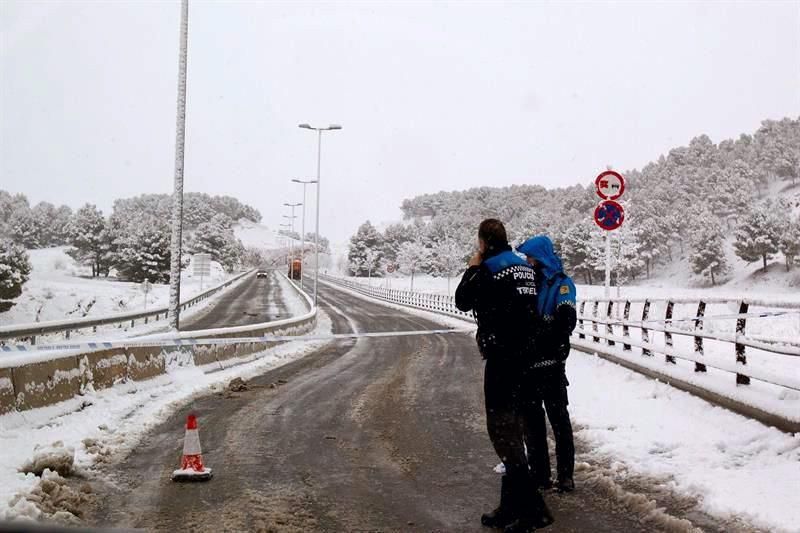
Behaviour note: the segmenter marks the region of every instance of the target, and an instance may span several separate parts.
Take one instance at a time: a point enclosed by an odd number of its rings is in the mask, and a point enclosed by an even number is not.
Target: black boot
[[[574,481],[572,477],[565,477],[563,478],[559,478],[557,482],[557,491],[563,493],[567,492],[571,492],[575,490],[575,486]]]
[[[514,502],[519,510],[518,518],[506,526],[504,533],[529,533],[550,525],[555,521],[533,479],[529,477],[523,483],[515,494],[518,499]]]
[[[494,528],[504,528],[516,519],[516,515],[513,504],[514,490],[513,482],[510,476],[504,475],[501,481],[501,491],[500,504],[494,511],[482,515],[481,522],[483,526]]]

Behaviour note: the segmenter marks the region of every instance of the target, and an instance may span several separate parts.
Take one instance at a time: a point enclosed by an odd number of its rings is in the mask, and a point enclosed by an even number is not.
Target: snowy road
[[[485,432],[482,401],[482,363],[468,334],[430,337],[364,338],[337,342],[250,381],[248,392],[220,393],[196,400],[154,430],[122,465],[109,465],[109,481],[95,481],[95,491],[102,495],[88,515],[91,524],[154,530],[253,531],[483,531],[477,518],[496,503],[499,479],[492,469],[497,460]],[[579,491],[569,496],[547,495],[558,522],[549,531],[681,531],[689,529],[676,518],[699,518],[692,503],[668,493],[648,494],[647,480],[639,477],[628,486],[615,485],[614,490],[601,490],[580,482],[603,474],[584,470],[578,472]],[[416,315],[371,303],[323,285],[321,292],[322,309],[331,317],[334,332],[433,329],[441,326]],[[185,416],[191,410],[199,415],[206,462],[216,472],[213,480],[207,484],[177,485],[168,480],[180,454]],[[700,517],[703,530],[731,530],[730,524],[717,524],[710,517]],[[656,512],[640,502],[655,499],[664,512]],[[578,441],[579,455],[587,445]]]
[[[276,272],[271,272],[267,278],[258,278],[253,275],[224,293],[215,304],[206,311],[192,316],[181,323],[180,330],[185,331],[192,331],[215,328],[254,324],[287,318],[288,314],[281,297],[281,287],[275,278]]]

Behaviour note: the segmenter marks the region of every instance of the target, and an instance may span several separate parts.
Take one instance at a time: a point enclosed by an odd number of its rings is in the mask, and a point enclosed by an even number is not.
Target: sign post
[[[142,290],[144,293],[144,309],[146,312],[147,308],[147,299],[148,295],[152,288],[152,285],[147,278],[142,282],[141,286]]]
[[[200,290],[203,291],[203,283],[204,277],[210,276],[210,269],[211,255],[207,253],[199,253],[193,255],[192,265],[193,263],[193,275],[200,278]]]
[[[596,192],[602,200],[595,210],[594,219],[597,225],[606,232],[605,239],[605,276],[604,293],[606,298],[610,297],[611,253],[611,237],[609,232],[619,228],[624,221],[624,209],[622,205],[615,201],[623,195],[625,188],[625,180],[621,174],[610,169],[598,175],[595,181]]]

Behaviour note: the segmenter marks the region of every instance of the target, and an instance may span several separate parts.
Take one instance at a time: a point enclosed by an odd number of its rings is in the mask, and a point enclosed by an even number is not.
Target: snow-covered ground
[[[800,531],[800,507],[796,504],[800,480],[800,435],[790,435],[710,404],[698,398],[591,355],[574,350],[568,360],[570,408],[577,436],[590,444],[592,451],[577,459],[581,462],[611,464],[613,476],[621,480],[636,474],[645,474],[670,489],[697,499],[705,512],[720,516],[739,516],[756,525],[771,530]]]
[[[15,305],[8,311],[0,314],[0,325],[18,324],[86,317],[99,317],[115,313],[138,311],[149,309],[168,305],[169,297],[169,284],[152,284],[146,299],[140,283],[118,281],[112,278],[92,278],[86,268],[79,265],[65,253],[66,247],[56,247],[29,251],[32,270],[29,281],[24,285],[22,295],[15,300]],[[181,273],[181,297],[187,298],[201,292],[201,279],[193,276],[192,264]],[[202,279],[202,289],[207,290],[230,277],[217,262],[212,262],[210,277]]]
[[[39,517],[41,512],[23,496],[36,488],[42,479],[34,475],[20,473],[19,469],[34,458],[37,446],[52,450],[54,456],[64,455],[64,449],[74,449],[75,469],[79,472],[91,470],[96,463],[107,461],[111,455],[122,456],[137,445],[139,439],[176,409],[196,397],[222,390],[233,378],[240,377],[246,379],[287,363],[324,346],[328,341],[293,341],[238,360],[225,360],[226,369],[220,370],[217,362],[202,368],[176,362],[169,367],[166,374],[147,381],[125,383],[51,406],[22,412],[15,412],[0,416],[0,446],[4,450],[0,457],[0,520],[24,517]],[[305,313],[307,308],[298,295],[285,286],[283,293],[288,310]],[[331,334],[331,321],[324,313],[320,313],[314,334]],[[63,445],[53,447],[58,441]]]
[[[709,403],[696,397],[589,354],[573,350],[567,363],[571,416],[577,438],[584,440],[591,451],[577,456],[576,479],[587,490],[607,489],[611,486],[624,487],[636,479],[647,485],[647,493],[676,493],[694,501],[701,510],[725,520],[741,519],[755,526],[771,531],[800,532],[800,508],[797,504],[800,475],[800,435],[790,435]],[[451,326],[463,327],[464,321],[402,306],[405,311]],[[647,500],[638,502],[643,509],[655,509],[659,506]],[[352,291],[347,291],[362,298],[369,298]]]

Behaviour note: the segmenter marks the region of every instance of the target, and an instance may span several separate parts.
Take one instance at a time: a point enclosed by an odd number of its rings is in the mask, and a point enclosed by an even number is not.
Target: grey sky
[[[622,169],[637,167],[702,132],[716,141],[756,129],[762,119],[800,115],[800,2],[443,3],[417,2],[392,3],[220,2],[192,0],[190,14],[186,190],[233,195],[260,209],[267,225],[278,225],[284,201],[299,201],[300,188],[288,179],[312,177],[316,169],[314,133],[296,128],[299,122],[340,123],[345,128],[324,138],[322,232],[337,241],[347,238],[363,220],[400,219],[400,200],[420,193],[517,183],[536,183],[551,187],[588,181],[608,163]],[[33,203],[43,200],[75,206],[90,201],[109,211],[113,199],[148,192],[171,192],[173,171],[179,3],[175,2],[0,2],[1,73],[0,188],[27,194]]]

